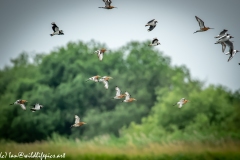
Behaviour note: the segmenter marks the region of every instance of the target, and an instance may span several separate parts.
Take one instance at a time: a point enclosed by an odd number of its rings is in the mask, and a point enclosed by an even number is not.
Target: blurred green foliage
[[[17,58],[11,60],[13,66],[0,70],[0,100],[1,104],[0,111],[0,139],[11,140],[18,142],[29,142],[46,139],[55,133],[67,137],[88,140],[98,136],[107,134],[112,136],[121,137],[118,141],[123,141],[131,139],[142,139],[145,137],[145,141],[192,140],[212,140],[224,138],[228,139],[240,139],[240,91],[232,92],[221,86],[209,86],[205,87],[203,82],[192,78],[188,69],[184,66],[172,66],[169,58],[153,48],[148,46],[148,42],[139,42],[133,41],[114,51],[107,48],[103,61],[99,61],[94,51],[101,48],[106,48],[106,45],[98,43],[93,40],[87,43],[80,42],[76,43],[70,42],[65,47],[61,47],[48,54],[38,54],[33,58],[33,62],[30,62],[28,54],[24,53],[20,54]],[[121,100],[115,100],[111,99],[115,96],[115,86],[118,86],[123,92],[127,91],[138,101],[131,103],[121,103]],[[105,89],[103,83],[87,82],[85,80],[95,75],[106,76],[110,76],[114,78],[110,81],[108,90]],[[71,124],[74,123],[74,114],[80,115],[81,121],[88,123],[80,128],[74,128],[70,129]],[[27,110],[25,111],[18,106],[10,106],[9,104],[14,102],[18,99],[25,99],[29,101],[27,105]],[[191,101],[185,105],[180,109],[172,105],[184,97]],[[33,113],[29,109],[34,103],[40,103],[45,107],[41,110]]]

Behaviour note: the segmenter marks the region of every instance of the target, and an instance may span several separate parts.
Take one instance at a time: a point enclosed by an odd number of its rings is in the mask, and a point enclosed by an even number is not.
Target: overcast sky
[[[60,46],[64,46],[70,41],[76,42],[80,40],[86,42],[92,39],[107,44],[108,48],[114,50],[130,41],[134,40],[145,41],[157,37],[162,45],[156,47],[172,59],[172,65],[185,65],[190,69],[192,77],[207,81],[207,84],[221,84],[234,91],[240,88],[240,67],[238,64],[240,61],[240,52],[229,62],[227,62],[228,56],[221,52],[221,44],[214,44],[216,40],[214,36],[218,35],[223,29],[227,29],[230,34],[234,36],[233,40],[235,49],[240,49],[240,33],[239,29],[240,23],[240,0],[167,0],[162,1],[158,0],[113,0],[112,5],[118,7],[117,9],[109,10],[97,8],[104,5],[102,0],[20,0],[1,0],[0,11],[0,66],[1,68],[10,63],[10,59],[16,57],[23,51],[31,53],[48,53],[55,48]],[[215,28],[206,32],[193,34],[199,27],[194,15],[196,15],[204,21],[206,26]],[[56,36],[52,37],[48,34],[52,33],[51,22],[55,22],[64,32],[65,36]],[[148,32],[145,25],[150,19],[155,19],[159,21],[154,31]]]

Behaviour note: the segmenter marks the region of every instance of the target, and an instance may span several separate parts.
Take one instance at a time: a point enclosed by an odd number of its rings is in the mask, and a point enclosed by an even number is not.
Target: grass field
[[[125,146],[119,147],[111,145],[104,145],[91,143],[87,142],[75,141],[55,142],[50,141],[46,142],[38,142],[25,144],[9,143],[2,143],[0,146],[0,150],[2,154],[11,152],[12,155],[17,154],[22,151],[24,154],[28,154],[32,152],[42,152],[45,154],[54,155],[61,155],[65,152],[65,157],[62,159],[85,160],[96,160],[100,159],[107,160],[163,160],[195,160],[193,159],[202,160],[210,160],[214,159],[219,160],[240,160],[240,142],[229,141],[227,142],[220,142],[212,144],[208,143],[194,143],[174,142],[166,144],[152,143],[147,145],[137,146],[133,144],[129,144]],[[4,158],[11,159],[9,156]],[[26,159],[33,159],[31,158],[23,158]],[[58,159],[56,158],[50,158],[53,159]],[[11,158],[16,159],[18,158]]]

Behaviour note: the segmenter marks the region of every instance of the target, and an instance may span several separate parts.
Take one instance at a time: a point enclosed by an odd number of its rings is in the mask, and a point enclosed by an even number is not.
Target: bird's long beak
[[[215,29],[213,28],[208,28],[211,29]]]
[[[11,105],[15,104],[13,103],[11,104],[9,105]]]

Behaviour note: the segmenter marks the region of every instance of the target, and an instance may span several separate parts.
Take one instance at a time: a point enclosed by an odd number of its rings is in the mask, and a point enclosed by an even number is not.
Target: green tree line
[[[92,41],[86,43],[82,42],[74,43],[70,42],[65,46],[54,50],[48,54],[37,54],[31,62],[28,53],[22,53],[16,58],[11,60],[12,66],[8,66],[0,71],[0,100],[1,104],[0,113],[0,138],[20,142],[30,142],[38,140],[45,140],[54,133],[64,136],[72,138],[90,139],[96,136],[107,134],[118,136],[134,135],[133,136],[144,134],[152,140],[159,139],[163,137],[167,138],[171,135],[172,139],[179,137],[183,139],[190,139],[189,135],[193,135],[196,137],[208,137],[215,136],[235,138],[239,138],[240,129],[240,91],[232,92],[222,86],[216,86],[212,85],[205,87],[202,81],[191,78],[189,71],[185,66],[175,66],[171,65],[171,59],[154,48],[148,46],[148,42],[141,42],[133,41],[116,50],[112,50],[105,45]],[[123,103],[119,100],[112,99],[115,95],[115,86],[118,86],[122,92],[128,91],[138,101],[131,103]],[[109,81],[109,89],[105,90],[103,83],[86,82],[86,79],[96,75],[105,76],[110,76],[114,78]],[[74,115],[76,114],[87,124],[83,127],[70,129],[70,127],[74,122]],[[26,112],[18,106],[10,106],[9,104],[14,102],[18,99],[24,99],[28,100]],[[99,61],[94,51],[101,48],[107,48],[103,61]],[[184,97],[191,101],[179,109],[172,105]],[[31,112],[30,107],[36,103],[42,104],[44,108],[37,112]]]

